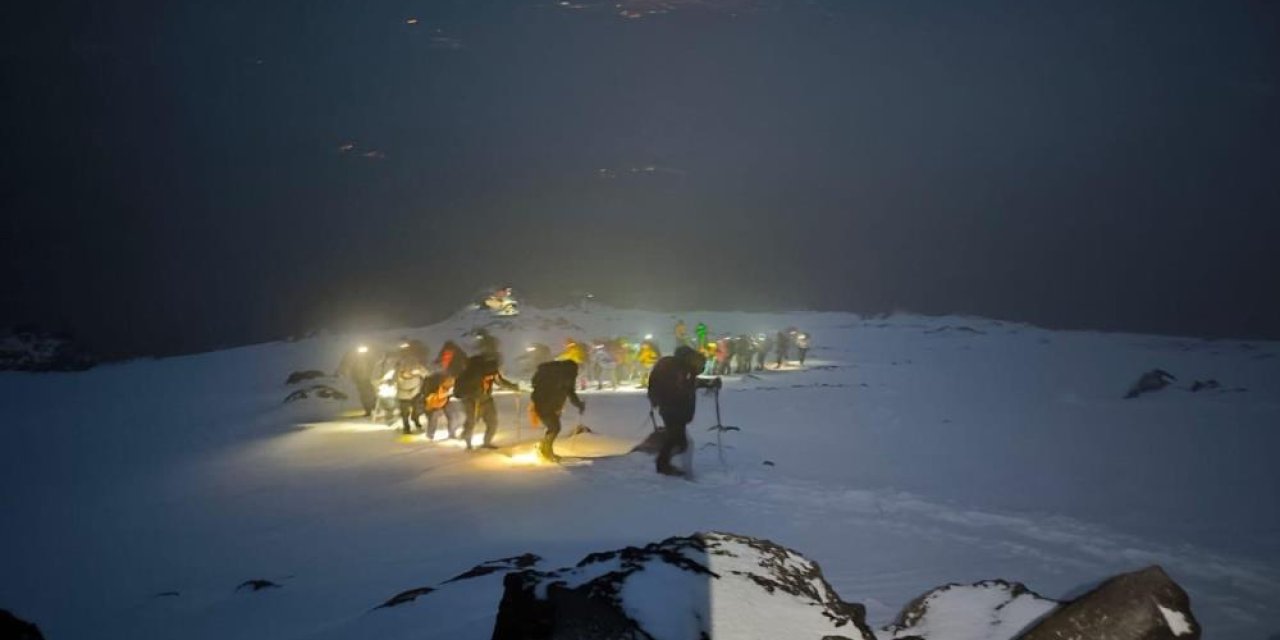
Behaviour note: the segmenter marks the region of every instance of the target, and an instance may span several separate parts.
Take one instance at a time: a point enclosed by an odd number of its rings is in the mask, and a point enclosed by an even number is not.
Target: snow
[[[546,557],[543,567],[567,566],[588,553],[708,530],[732,531],[777,541],[817,562],[843,600],[865,603],[872,626],[888,625],[904,604],[937,585],[1006,577],[1056,599],[1110,575],[1158,562],[1186,589],[1208,639],[1264,638],[1280,631],[1280,428],[1280,344],[1058,331],[977,318],[902,316],[869,320],[842,313],[661,313],[593,308],[582,310],[527,310],[493,328],[511,358],[529,340],[558,346],[564,338],[653,333],[669,353],[675,317],[739,333],[798,326],[815,339],[809,366],[727,379],[721,397],[724,421],[743,430],[724,434],[726,462],[722,466],[713,447],[696,451],[697,483],[656,475],[648,458],[624,457],[571,468],[513,463],[503,454],[467,452],[334,412],[332,401],[312,399],[284,404],[284,376],[297,369],[331,370],[356,338],[331,336],[171,359],[134,361],[72,374],[0,373],[0,514],[0,606],[38,624],[50,638],[488,638],[501,592],[500,575],[456,583],[395,608],[371,611],[400,590],[440,584],[481,561],[531,552]],[[649,431],[646,403],[639,391],[588,391],[585,423],[596,432],[556,446],[561,455],[601,455],[624,451]],[[431,326],[383,333],[388,344],[407,334],[436,347],[474,326],[466,317]],[[1154,367],[1179,376],[1175,386],[1131,400],[1120,399],[1135,377]],[[711,398],[703,396],[690,432],[699,446],[714,441]],[[499,445],[515,440],[515,398],[502,396]],[[283,587],[253,593],[235,586],[250,578],[270,579]],[[1190,394],[1184,385],[1211,377],[1224,388]],[[742,594],[724,594],[713,601],[727,606]],[[1034,613],[1005,607],[1008,620]]]
[[[933,640],[1008,640],[1057,607],[1055,603],[1025,592],[1016,593],[1008,583],[985,582],[971,585],[950,585],[929,595],[923,604],[926,610],[919,620],[908,620],[904,628],[892,630],[892,638],[919,636]]]
[[[1179,611],[1169,609],[1161,605],[1157,604],[1159,610],[1171,631],[1176,636],[1187,635],[1193,633],[1193,628],[1183,613]]]

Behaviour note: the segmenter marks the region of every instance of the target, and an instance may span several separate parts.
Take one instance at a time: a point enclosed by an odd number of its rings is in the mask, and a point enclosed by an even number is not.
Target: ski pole
[[[718,387],[715,391],[714,398],[716,413],[716,422],[717,448],[719,460],[724,467],[725,461],[723,453],[722,436],[724,429],[722,424],[719,398],[720,390]]]

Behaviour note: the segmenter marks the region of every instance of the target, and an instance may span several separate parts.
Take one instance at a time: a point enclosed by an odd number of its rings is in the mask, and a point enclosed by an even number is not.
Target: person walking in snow
[[[752,371],[755,354],[755,343],[752,337],[746,334],[742,334],[735,339],[735,369],[738,374],[748,374]]]
[[[616,391],[618,387],[618,364],[614,355],[610,350],[605,342],[597,342],[592,348],[589,359],[592,376],[596,382],[597,390],[602,390],[607,379],[610,383],[612,389]]]
[[[794,342],[797,350],[799,365],[805,366],[806,356],[810,348],[810,335],[804,332],[798,332],[795,336]]]
[[[650,374],[648,396],[651,406],[661,415],[664,426],[662,443],[656,458],[656,472],[668,475],[682,475],[688,470],[682,471],[671,464],[671,455],[688,447],[687,424],[693,420],[696,406],[696,389],[701,388],[719,389],[723,384],[719,378],[708,380],[697,377],[705,364],[703,355],[686,346],[677,347],[676,354],[659,359]]]
[[[459,437],[455,429],[454,412],[450,410],[451,405],[450,400],[455,384],[455,378],[442,371],[433,373],[426,377],[423,384],[425,412],[427,420],[426,433],[428,439],[434,439],[439,416],[444,415],[446,422],[446,429],[450,438]]]
[[[567,360],[559,360],[545,363],[539,366],[532,379],[531,403],[534,415],[546,427],[546,432],[539,446],[539,453],[547,460],[556,461],[560,459],[554,452],[554,443],[562,428],[561,415],[565,402],[569,401],[577,408],[580,416],[585,410],[585,404],[576,393],[575,388],[578,372],[578,364]]]
[[[344,354],[334,375],[340,377],[347,377],[355,388],[366,418],[370,418],[377,402],[376,388],[373,379],[373,371],[376,357],[366,345],[360,345]]]
[[[412,433],[411,425],[419,431],[422,427],[420,421],[424,406],[422,393],[427,371],[424,366],[407,357],[402,359],[396,369],[394,377],[398,406],[403,425],[403,433],[408,434]]]
[[[781,369],[788,355],[789,349],[789,335],[784,331],[778,331],[776,337],[775,344],[776,354],[776,368]]]
[[[640,370],[640,386],[647,387],[651,370],[656,363],[661,358],[661,353],[657,345],[651,340],[646,339],[641,344],[636,357],[636,362]]]
[[[519,386],[503,377],[499,371],[499,363],[495,356],[488,354],[481,354],[470,357],[463,372],[457,379],[454,390],[454,396],[460,400],[464,410],[463,438],[467,449],[472,449],[471,438],[477,421],[481,420],[485,421],[485,431],[482,448],[495,448],[492,443],[498,427],[498,413],[492,396],[494,384],[509,390],[518,391]]]
[[[731,371],[733,352],[733,344],[732,338],[728,336],[724,336],[715,342],[715,366],[714,375],[728,375]]]
[[[764,371],[768,353],[773,349],[773,337],[766,333],[759,333],[754,338],[756,363],[755,370]]]

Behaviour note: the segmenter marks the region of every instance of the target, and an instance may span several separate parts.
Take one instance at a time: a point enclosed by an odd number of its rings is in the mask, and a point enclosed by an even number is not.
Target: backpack
[[[559,385],[572,389],[575,384],[578,372],[578,366],[571,360],[559,360],[557,361],[550,361],[539,365],[536,370],[532,379],[533,390],[545,389],[551,389]]]

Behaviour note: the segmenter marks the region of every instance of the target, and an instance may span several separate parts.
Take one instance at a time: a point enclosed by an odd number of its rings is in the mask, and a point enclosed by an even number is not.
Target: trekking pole
[[[722,436],[724,430],[722,425],[720,403],[719,399],[720,395],[720,389],[716,388],[714,396],[714,400],[716,412],[716,429],[718,458],[723,467],[725,463],[723,451]]]
[[[740,431],[740,427],[724,425],[722,424],[719,398],[721,389],[717,388],[714,391],[714,398],[716,414],[716,424],[709,428],[709,430],[715,430],[717,437],[717,443],[718,457],[722,465],[725,466],[725,460],[723,452],[722,434],[727,431]]]
[[[516,442],[520,442],[522,438],[522,418],[520,412],[521,399],[519,391],[513,393],[515,400],[515,414],[514,419],[516,426],[517,437],[516,438]]]

